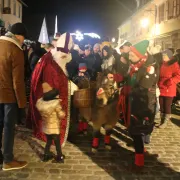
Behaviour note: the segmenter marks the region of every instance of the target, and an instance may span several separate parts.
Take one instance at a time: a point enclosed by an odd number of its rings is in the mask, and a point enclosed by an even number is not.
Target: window
[[[21,18],[21,5],[19,5],[19,18]]]
[[[159,23],[160,23],[165,20],[165,12],[164,14],[165,10],[165,4],[163,4],[159,6]]]
[[[13,7],[13,14],[16,15],[16,0],[14,0]]]
[[[173,8],[174,4],[174,1],[172,0],[168,0],[168,19],[172,19],[173,18],[173,14],[174,6]]]

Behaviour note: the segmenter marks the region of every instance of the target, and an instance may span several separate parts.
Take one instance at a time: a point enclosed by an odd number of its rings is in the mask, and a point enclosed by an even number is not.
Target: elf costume
[[[152,56],[147,53],[147,49],[150,41],[144,40],[135,45],[130,47],[130,59],[132,63],[130,66],[126,80],[126,85],[121,92],[117,109],[118,110],[123,112],[126,127],[127,127],[132,138],[134,142],[135,154],[135,169],[141,169],[144,165],[144,147],[143,136],[147,135],[152,133],[154,125],[154,121],[156,105],[156,85],[158,80],[159,74],[158,66]],[[114,80],[118,82],[124,80],[120,74],[114,74]]]

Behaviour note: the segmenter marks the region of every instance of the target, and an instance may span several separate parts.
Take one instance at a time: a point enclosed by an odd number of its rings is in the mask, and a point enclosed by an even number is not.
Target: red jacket
[[[169,66],[167,62],[163,62],[163,63],[160,68],[160,77],[158,85],[160,90],[160,96],[175,97],[176,95],[176,85],[179,81],[180,83],[180,67],[177,61],[170,65]]]

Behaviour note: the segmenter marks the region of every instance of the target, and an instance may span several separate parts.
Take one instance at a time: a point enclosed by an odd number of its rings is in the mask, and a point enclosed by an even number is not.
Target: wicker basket
[[[88,89],[81,89],[74,92],[73,103],[76,108],[87,108],[91,106],[92,104],[92,91],[89,87]]]

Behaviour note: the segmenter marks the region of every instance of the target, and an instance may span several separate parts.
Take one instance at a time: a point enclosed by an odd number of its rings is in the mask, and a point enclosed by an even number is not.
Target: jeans
[[[14,137],[15,135],[15,124],[17,121],[17,117],[18,107],[16,103],[10,103],[8,104],[0,104],[0,149],[2,148],[2,144],[3,128],[4,130],[4,140],[3,144],[4,150],[3,155],[4,159],[4,163],[8,163],[12,161],[13,161],[14,156],[13,155]]]

